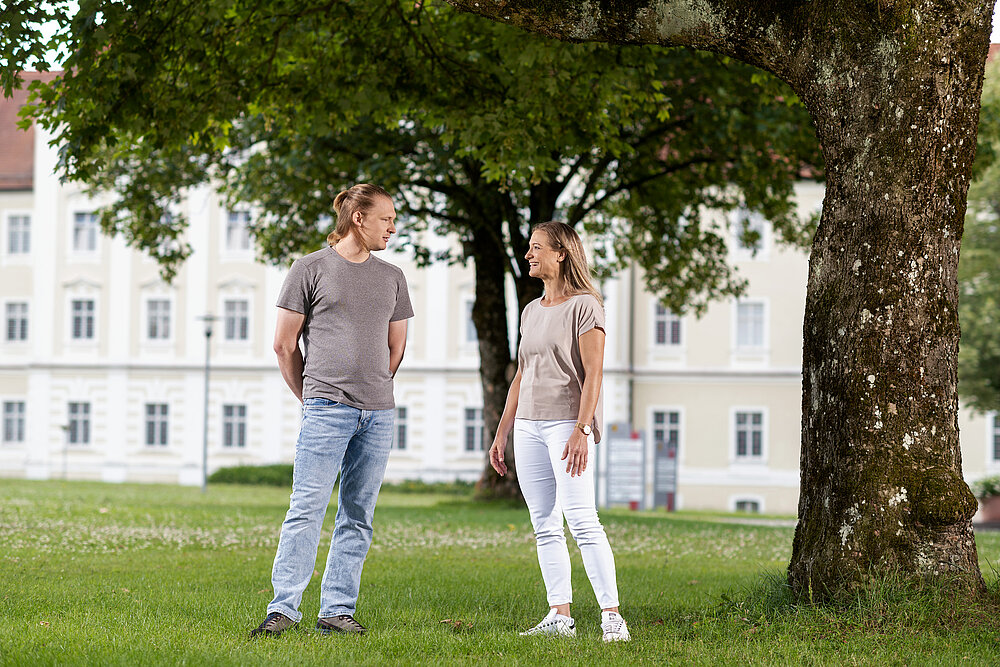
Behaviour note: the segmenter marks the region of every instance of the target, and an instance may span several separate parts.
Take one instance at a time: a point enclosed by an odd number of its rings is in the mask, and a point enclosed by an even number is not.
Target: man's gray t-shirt
[[[388,327],[390,322],[411,318],[413,314],[404,274],[399,268],[370,255],[363,263],[353,263],[343,258],[331,246],[296,260],[291,267],[282,287],[276,306],[306,315],[302,336],[304,351],[303,398],[324,398],[365,410],[390,409],[394,407],[393,384],[389,368]]]

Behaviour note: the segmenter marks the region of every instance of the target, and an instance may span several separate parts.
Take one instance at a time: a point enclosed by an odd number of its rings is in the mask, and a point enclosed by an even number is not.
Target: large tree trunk
[[[893,570],[921,574],[962,573],[973,588],[981,585],[971,519],[978,505],[962,478],[958,428],[957,367],[959,341],[957,267],[970,169],[974,156],[988,21],[974,20],[972,6],[935,16],[935,22],[913,27],[911,38],[878,41],[880,34],[868,34],[864,45],[846,45],[830,40],[802,94],[816,124],[827,167],[827,191],[822,219],[812,247],[804,327],[802,452],[799,515],[789,576],[795,588],[823,593],[839,588],[843,581]],[[822,75],[835,62],[841,67],[834,79]]]
[[[747,4],[721,0],[660,0],[626,3],[547,2],[542,8],[527,0],[450,0],[458,6],[564,39],[687,45],[733,56],[778,74],[802,97],[814,120],[826,160],[827,194],[811,260],[804,328],[802,445],[800,507],[788,578],[795,589],[821,598],[850,588],[865,577],[897,573],[918,577],[948,573],[974,591],[983,587],[970,520],[977,506],[962,477],[957,421],[957,260],[978,120],[979,102],[993,0],[924,0],[909,4],[882,0],[815,0],[809,3],[765,2]]]

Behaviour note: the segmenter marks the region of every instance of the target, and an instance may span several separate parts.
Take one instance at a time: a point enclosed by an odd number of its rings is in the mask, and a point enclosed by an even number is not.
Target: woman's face
[[[551,279],[559,276],[561,262],[565,257],[565,251],[555,248],[552,243],[547,233],[540,231],[533,232],[529,241],[529,249],[524,258],[529,262],[529,276],[541,279]]]

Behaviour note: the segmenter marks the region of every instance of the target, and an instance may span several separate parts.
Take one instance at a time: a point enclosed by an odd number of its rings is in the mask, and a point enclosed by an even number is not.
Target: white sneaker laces
[[[602,630],[606,633],[612,633],[616,634],[620,633],[624,624],[624,619],[620,616],[610,618],[608,621],[602,623]]]
[[[624,618],[619,614],[613,612],[602,615],[602,623],[601,625],[605,641],[627,641],[631,639]]]

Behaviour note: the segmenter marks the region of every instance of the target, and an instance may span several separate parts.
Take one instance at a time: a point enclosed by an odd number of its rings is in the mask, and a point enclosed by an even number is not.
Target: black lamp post
[[[213,322],[221,318],[209,313],[197,318],[204,322],[205,345],[204,390],[203,448],[202,455],[202,474],[201,490],[204,494],[207,489],[208,432],[209,408],[210,368],[211,339],[213,332]]]

